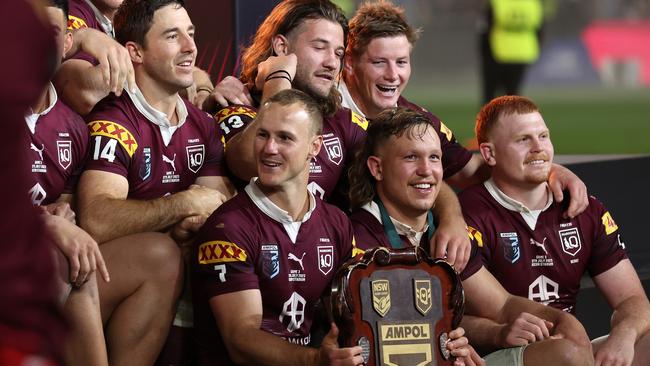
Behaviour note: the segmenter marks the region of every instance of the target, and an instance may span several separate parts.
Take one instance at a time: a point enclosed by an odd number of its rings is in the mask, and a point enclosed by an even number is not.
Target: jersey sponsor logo
[[[291,296],[288,300],[284,302],[282,312],[279,316],[279,320],[284,326],[284,321],[285,317],[289,319],[286,329],[290,332],[292,332],[300,328],[304,321],[305,317],[305,313],[306,301],[301,295],[294,291]]]
[[[323,188],[315,182],[314,183],[313,181],[309,183],[307,187],[310,192],[315,196],[320,198],[323,201],[325,192]]]
[[[468,235],[471,241],[475,241],[477,243],[478,247],[483,247],[483,241],[481,232],[475,228],[471,226],[467,226]]]
[[[333,269],[334,263],[334,251],[333,246],[321,246],[317,246],[318,259],[319,271],[325,275],[327,275]]]
[[[66,171],[71,164],[72,160],[72,142],[68,140],[66,141],[56,140],[57,149],[58,163]]]
[[[562,250],[569,255],[574,256],[581,250],[581,242],[579,233],[577,228],[571,228],[569,229],[559,230],[558,233],[559,234],[562,246]]]
[[[500,240],[503,247],[504,258],[513,264],[519,260],[521,256],[521,250],[517,233],[513,232],[508,233],[499,233],[501,239]]]
[[[118,141],[122,146],[130,157],[133,157],[133,155],[137,149],[138,145],[133,136],[128,130],[118,123],[104,120],[97,120],[89,123],[88,124],[91,136],[104,136]]]
[[[610,213],[607,211],[601,218],[602,223],[605,228],[606,234],[609,235],[618,230],[618,226],[617,225],[613,219]]]
[[[30,149],[36,152],[39,156],[39,161],[43,161],[43,152],[45,148],[44,144],[41,144],[41,147],[39,148],[33,143],[30,144]]]
[[[210,241],[204,243],[199,246],[198,260],[200,264],[224,263],[227,262],[244,262],[247,258],[246,252],[235,244],[227,241]]]
[[[356,243],[356,239],[353,235],[352,240],[352,257],[356,257],[358,255],[362,255],[366,252],[362,249],[358,248]]]
[[[530,300],[538,302],[547,305],[557,299],[559,299],[559,285],[558,283],[543,275],[540,276],[532,282],[529,286],[529,290],[528,297]]]
[[[432,297],[431,282],[429,279],[423,280],[413,279],[414,292],[415,302],[415,306],[418,311],[425,317],[432,307]]]
[[[214,116],[214,118],[225,136],[229,135],[245,126],[250,120],[256,119],[257,112],[249,107],[240,105],[238,106],[229,106],[218,111]]]
[[[353,111],[351,111],[351,119],[352,123],[356,124],[362,128],[363,130],[367,130],[368,126],[368,122],[366,118],[363,116]]]
[[[43,152],[45,149],[44,143],[43,145],[42,143],[40,148],[38,147],[33,143],[30,144],[30,149],[36,152],[39,157],[37,161],[36,159],[32,165],[31,170],[34,173],[47,173],[47,167],[43,160]]]
[[[545,246],[545,242],[547,239],[545,236],[543,240],[541,243],[537,241],[532,238],[530,238],[530,244],[540,248],[543,250],[546,255],[549,255]]]
[[[343,159],[343,151],[341,143],[339,137],[328,138],[323,140],[323,144],[329,160],[336,165],[340,165]]]
[[[451,141],[453,136],[453,132],[441,121],[440,122],[440,129],[441,133],[445,135],[448,141]]]
[[[152,160],[151,149],[150,147],[146,147],[144,148],[143,149],[143,163],[140,168],[139,173],[139,175],[143,181],[147,180],[151,176],[152,166]]]
[[[384,279],[377,280],[371,281],[371,288],[373,304],[373,308],[379,315],[383,317],[387,314],[391,307],[390,286],[389,281]]]
[[[194,145],[188,146],[186,148],[187,155],[188,167],[193,173],[197,173],[202,166],[204,161],[205,153],[205,146],[202,144],[198,145]]]
[[[272,279],[278,275],[280,271],[279,250],[277,245],[273,244],[264,244],[261,246],[262,258],[262,271],[264,275],[270,279]]]
[[[86,28],[88,27],[84,19],[72,15],[68,15],[67,28],[69,30],[73,30],[82,28]]]
[[[288,254],[288,260],[291,260],[299,264],[302,270],[304,271],[303,259],[306,254],[304,251],[299,259],[295,254],[291,253]]]
[[[307,253],[303,252],[299,259],[295,254],[291,253],[287,256],[287,259],[296,263],[300,264],[300,269],[289,269],[289,282],[305,282],[307,279],[307,273],[301,272],[305,270],[302,261]]]
[[[172,158],[167,157],[166,155],[162,154],[162,160],[166,163],[170,164],[170,166],[173,172],[177,171],[176,170],[175,163],[176,155],[175,152]]]
[[[28,192],[30,196],[31,200],[34,205],[41,205],[42,202],[46,199],[47,195],[46,191],[45,191],[38,181]]]

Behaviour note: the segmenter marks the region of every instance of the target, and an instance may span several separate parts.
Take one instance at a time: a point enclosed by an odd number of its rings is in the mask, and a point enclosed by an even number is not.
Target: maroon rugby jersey
[[[222,176],[223,146],[212,118],[182,98],[178,97],[177,112],[182,123],[182,111],[187,110],[185,122],[176,127],[163,127],[151,121],[156,120],[161,123],[160,111],[152,111],[138,90],[138,96],[125,92],[119,98],[111,95],[100,101],[86,118],[91,136],[86,169],[106,171],[127,177],[129,184],[128,198],[137,199],[153,199],[185,190],[200,176]]]
[[[587,270],[592,277],[608,270],[627,257],[618,228],[611,215],[601,203],[593,197],[589,197],[589,206],[583,213],[572,219],[564,219],[561,214],[565,209],[561,203],[554,202],[539,214],[536,222],[535,229],[531,229],[519,212],[508,209],[495,200],[482,183],[469,188],[461,193],[459,197],[467,224],[477,231],[480,238],[480,251],[485,266],[510,293],[524,297],[570,312],[575,312],[576,299],[580,286],[580,279]]]
[[[397,103],[398,106],[425,113],[429,119],[433,122],[435,129],[438,133],[441,143],[442,155],[442,162],[444,173],[444,178],[450,177],[462,170],[472,157],[472,153],[465,148],[459,143],[451,130],[436,116],[427,110],[409,101],[402,96],[400,96]]]
[[[374,214],[363,208],[354,211],[350,216],[357,247],[362,250],[367,250],[377,246],[381,246],[389,248],[392,247],[381,223],[378,213]],[[472,247],[469,260],[465,268],[459,275],[463,281],[475,274],[482,266],[482,262],[478,253],[478,247],[473,237],[471,237]],[[426,234],[422,236],[419,245],[428,250],[429,246],[429,241]],[[405,246],[412,246],[407,238],[400,235],[402,242]]]
[[[91,6],[84,0],[68,0],[69,4],[69,10],[67,28],[71,31],[83,28],[91,28],[105,33],[114,38],[111,24],[111,31],[107,32],[102,26]],[[85,52],[79,51],[71,58],[75,59],[79,59],[87,61],[94,65],[99,64],[92,56]]]
[[[245,190],[218,208],[210,217],[198,235],[192,261],[193,269],[194,322],[199,350],[200,365],[222,365],[231,364],[208,303],[210,298],[222,294],[250,289],[260,289],[264,308],[261,329],[300,345],[307,345],[310,340],[310,331],[314,313],[314,306],[329,285],[336,271],[351,254],[354,240],[349,220],[340,210],[318,199],[312,199],[310,216],[306,215],[299,227],[289,228],[291,219],[277,213],[277,207],[269,208],[270,201],[251,183]]]
[[[29,131],[29,141],[24,147],[24,154],[27,158],[32,177],[30,185],[27,189],[33,203],[37,205],[45,205],[55,202],[62,193],[73,193],[84,163],[88,147],[88,130],[82,118],[59,100],[53,101],[57,94],[50,84],[49,96],[53,102],[41,115],[30,115],[25,117]]]
[[[341,108],[331,117],[323,119],[323,145],[320,152],[312,162],[310,168],[309,187],[310,191],[320,198],[326,201],[331,197],[340,178],[346,174],[348,164],[353,155],[356,148],[365,141],[367,127],[368,123],[365,118],[345,108]],[[224,108],[216,113],[214,117],[224,136],[227,148],[227,141],[246,127],[257,115],[256,109],[246,106],[237,105]]]

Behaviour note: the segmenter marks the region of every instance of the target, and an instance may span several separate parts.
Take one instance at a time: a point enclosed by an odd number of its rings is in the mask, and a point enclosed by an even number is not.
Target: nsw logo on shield
[[[519,260],[521,254],[521,250],[517,233],[512,232],[510,233],[500,233],[500,240],[503,247],[504,254],[504,258],[513,264]]]
[[[204,161],[205,153],[205,148],[203,144],[199,145],[192,145],[186,147],[188,163],[188,167],[193,173],[197,173],[202,166]]]
[[[72,151],[72,145],[71,141],[65,141],[57,140],[56,143],[57,147],[58,163],[63,169],[67,169],[71,164],[72,156],[71,157]]]
[[[270,279],[272,279],[278,275],[280,271],[280,267],[279,254],[278,246],[274,244],[265,244],[261,246],[263,266],[263,274]]]

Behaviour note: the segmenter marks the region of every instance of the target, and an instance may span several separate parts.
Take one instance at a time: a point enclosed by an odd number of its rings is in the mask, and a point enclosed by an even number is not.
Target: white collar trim
[[[58,96],[56,90],[50,81],[46,94],[46,100],[50,102],[48,106],[43,112],[39,113],[34,113],[31,107],[28,112],[25,116],[25,121],[31,133],[34,134],[37,122],[40,117],[45,115],[49,113],[54,107],[58,100]]]
[[[389,215],[390,218],[393,223],[398,234],[406,237],[410,241],[413,246],[418,246],[420,242],[422,236],[428,229],[428,223],[425,223],[424,231],[417,231],[408,225],[403,223]],[[378,220],[379,223],[383,225],[380,212],[379,207],[373,200],[368,203],[363,205],[361,209],[365,210]]]
[[[519,212],[531,229],[535,230],[537,220],[540,214],[551,206],[553,202],[553,196],[549,186],[546,183],[547,197],[547,201],[544,207],[540,210],[531,210],[522,203],[508,196],[497,187],[492,178],[490,178],[483,183],[488,192],[500,205],[509,210]]]
[[[172,126],[166,114],[155,108],[148,103],[139,88],[136,87],[135,93],[130,92],[127,87],[124,89],[127,93],[138,111],[149,121],[159,126],[165,146],[168,145],[175,131],[179,128],[186,122],[188,114],[187,108],[181,97],[177,95],[176,111],[179,121],[177,126]]]
[[[98,20],[104,31],[107,34],[113,38],[115,38],[114,28],[112,22],[103,14],[99,10],[90,0],[84,0],[89,6],[92,10],[95,15],[96,19]]]
[[[342,97],[342,106],[345,107],[362,116],[365,118],[365,114],[361,110],[355,102],[345,82],[341,79],[338,85],[338,90]]]
[[[302,223],[306,222],[311,216],[316,207],[316,200],[312,193],[308,191],[309,199],[309,208],[303,217],[301,221],[294,221],[292,217],[287,212],[276,205],[262,192],[255,182],[259,179],[255,176],[244,189],[246,193],[256,206],[266,215],[272,219],[280,223],[284,226],[285,230],[294,244],[296,243],[298,232]]]

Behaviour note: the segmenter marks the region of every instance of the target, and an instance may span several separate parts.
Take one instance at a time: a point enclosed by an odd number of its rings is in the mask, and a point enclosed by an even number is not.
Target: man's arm
[[[612,364],[623,365],[630,365],[634,357],[634,347],[637,340],[650,330],[650,304],[634,268],[628,259],[624,259],[610,269],[594,277],[594,282],[603,294],[610,305],[614,310],[611,320],[611,331],[606,341],[595,353],[596,363],[606,365]]]
[[[263,309],[261,295],[258,289],[235,292],[216,296],[210,299],[209,303],[230,357],[237,364],[264,365],[315,365],[327,365],[337,363],[359,365],[364,364],[361,355],[361,347],[339,348],[336,342],[338,331],[334,325],[328,334],[319,349],[301,346],[292,344],[272,334],[260,329]],[[255,340],[255,344],[251,345],[251,340]]]
[[[564,198],[563,190],[568,190],[570,195],[570,200],[568,209],[564,213],[564,218],[572,218],[583,212],[589,204],[587,188],[583,181],[576,175],[567,168],[557,164],[553,164],[551,170],[548,181],[550,187],[553,193],[555,201],[562,202]]]
[[[437,220],[438,226],[430,243],[430,253],[437,258],[442,258],[447,256],[447,260],[459,273],[463,270],[469,260],[471,247],[467,231],[467,227],[461,211],[460,204],[456,195],[450,187],[445,183],[441,181],[441,186],[432,211]]]
[[[146,201],[127,199],[129,187],[127,179],[121,175],[97,170],[88,170],[83,173],[79,183],[78,201],[80,225],[100,243],[119,237],[140,232],[159,231],[167,228],[188,216],[209,216],[226,198],[222,193],[213,189],[197,185],[193,185],[187,190],[156,199]]]
[[[455,174],[445,180],[450,185],[458,189],[463,189],[475,184],[481,183],[489,178],[491,174],[490,169],[483,159],[480,154],[473,154],[472,157],[463,168]]]

